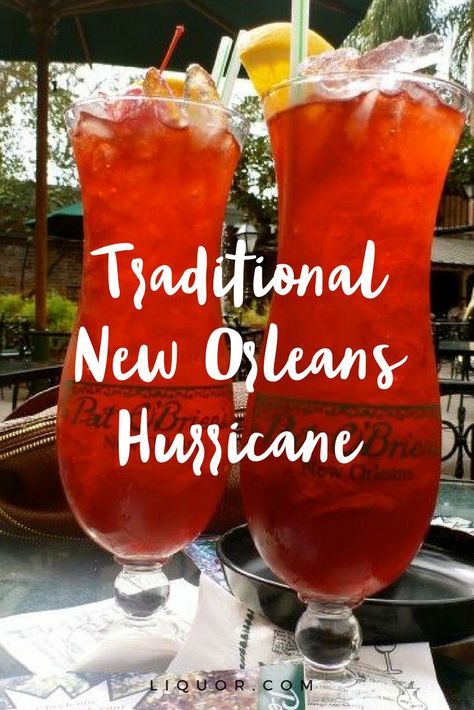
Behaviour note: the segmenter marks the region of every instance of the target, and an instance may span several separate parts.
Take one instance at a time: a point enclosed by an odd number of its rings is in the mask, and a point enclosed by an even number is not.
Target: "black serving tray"
[[[355,612],[362,627],[364,643],[379,644],[428,641],[433,647],[460,641],[474,635],[474,537],[466,533],[439,526],[431,526],[424,544],[406,572],[393,584],[372,598],[368,598]],[[249,608],[265,616],[279,626],[293,631],[304,607],[293,590],[275,576],[258,554],[246,525],[229,530],[218,542],[217,551],[229,586],[233,594]]]

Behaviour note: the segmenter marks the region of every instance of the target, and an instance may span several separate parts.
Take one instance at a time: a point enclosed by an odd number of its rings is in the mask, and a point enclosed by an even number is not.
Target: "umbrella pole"
[[[48,102],[49,80],[49,47],[54,25],[54,19],[43,16],[32,19],[32,27],[36,38],[37,48],[37,124],[36,147],[36,210],[35,247],[35,325],[37,330],[45,330],[47,325],[47,316],[46,307],[48,246],[47,223],[48,179],[47,169],[48,157]]]

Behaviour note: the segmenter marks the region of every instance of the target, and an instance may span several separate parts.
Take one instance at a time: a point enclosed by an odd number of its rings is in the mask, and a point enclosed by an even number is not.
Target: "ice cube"
[[[380,94],[376,89],[372,89],[361,96],[360,103],[356,105],[355,109],[351,114],[345,130],[352,140],[359,140],[366,141],[367,139],[369,124],[371,120],[373,112],[379,98]]]
[[[119,71],[114,73],[109,74],[97,84],[91,93],[94,96],[102,97],[107,96],[114,96],[123,95],[127,86],[122,72]]]
[[[140,84],[136,83],[138,84],[133,84],[128,87],[125,92],[126,97],[127,96],[142,96],[144,95],[143,86],[141,82]]]
[[[91,162],[92,170],[103,176],[105,174],[113,169],[114,161],[117,155],[117,149],[113,142],[102,142],[96,146],[91,156]]]
[[[369,92],[377,88],[377,82],[371,77],[367,77],[355,75],[351,76],[340,76],[336,73],[329,72],[314,84],[311,88],[311,96],[313,100],[332,101],[347,101]]]
[[[111,116],[106,104],[103,99],[98,97],[87,100],[82,100],[72,106],[74,113],[75,125],[77,126],[83,115],[93,117],[100,119],[110,120]]]
[[[153,67],[147,70],[143,84],[143,91],[146,97],[155,97],[167,99],[167,101],[160,102],[156,102],[155,107],[156,114],[161,122],[165,125],[174,128],[184,128],[188,126],[188,121],[185,109],[175,98],[174,94],[158,69]]]
[[[423,102],[426,108],[428,107],[435,108],[439,105],[440,101],[436,93],[422,84],[412,81],[407,81],[402,83],[401,90],[406,94],[414,101]]]
[[[157,97],[172,98],[174,97],[173,93],[159,70],[154,67],[150,67],[146,72],[142,87],[144,95],[151,97]]]
[[[103,121],[105,125],[118,122],[135,117],[140,113],[140,101],[128,101],[120,96],[116,97],[100,92],[89,100],[81,101],[73,105],[74,113],[74,117],[72,121],[72,126],[70,119],[68,122],[74,131],[76,127],[78,127],[83,115],[94,117]]]
[[[190,122],[200,128],[202,135],[206,134],[208,138],[213,140],[216,134],[228,130],[227,116],[224,109],[221,105],[219,94],[213,79],[203,68],[196,64],[191,64],[186,71],[186,75],[183,92],[183,98],[192,102],[197,102],[196,105],[190,104],[187,109]]]
[[[434,65],[439,61],[443,47],[443,40],[439,35],[430,34],[425,36],[408,39],[400,37],[392,41],[384,43],[361,56],[358,61],[358,68],[365,71],[391,70],[408,71],[413,72]]]
[[[374,86],[366,87],[367,79],[360,79],[355,76],[347,77],[337,77],[332,75],[339,73],[350,72],[356,70],[359,56],[359,52],[352,48],[341,48],[305,58],[298,68],[298,77],[309,77],[316,76],[321,77],[311,88],[311,97],[325,101],[330,100],[349,100],[368,90]]]
[[[320,54],[307,57],[298,67],[298,76],[310,76],[316,74],[320,74],[334,72],[342,72],[356,69],[359,53],[356,49],[350,48],[339,48],[339,49],[328,51]]]
[[[220,104],[220,97],[215,83],[211,76],[198,64],[191,64],[186,71],[186,76],[184,86],[183,95],[183,99],[208,103],[216,103]]]
[[[377,78],[377,87],[380,92],[387,96],[394,96],[399,95],[402,90],[403,82],[400,78],[398,74],[394,73],[388,73]]]
[[[77,125],[77,133],[84,135],[93,136],[105,141],[111,140],[114,137],[113,122],[107,119],[82,110],[81,111]]]

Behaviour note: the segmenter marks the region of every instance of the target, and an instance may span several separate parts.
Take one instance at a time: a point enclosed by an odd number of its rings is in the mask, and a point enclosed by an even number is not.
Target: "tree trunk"
[[[471,37],[470,48],[470,85],[469,87],[472,93],[474,90],[474,29]],[[474,138],[474,110],[472,110],[470,120],[470,128],[471,134]],[[471,225],[474,222],[470,221]]]

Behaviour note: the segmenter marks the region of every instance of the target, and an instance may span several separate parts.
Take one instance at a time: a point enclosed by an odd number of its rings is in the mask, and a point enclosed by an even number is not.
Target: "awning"
[[[54,236],[69,239],[83,240],[83,208],[81,202],[77,202],[57,209],[48,214],[47,218],[48,232],[49,236]],[[231,203],[227,203],[224,221],[229,225],[233,225],[242,224],[245,220],[243,213],[239,211],[237,207]],[[25,225],[31,228],[35,226],[35,218],[25,221]]]
[[[83,217],[82,202],[77,202],[57,209],[49,213],[47,217],[48,235],[59,237],[70,239],[83,240]],[[31,219],[25,222],[25,225],[33,229],[37,220]]]
[[[474,240],[470,239],[460,239],[445,237],[435,237],[433,241],[431,260],[433,264],[456,266],[472,266],[474,269]]]

